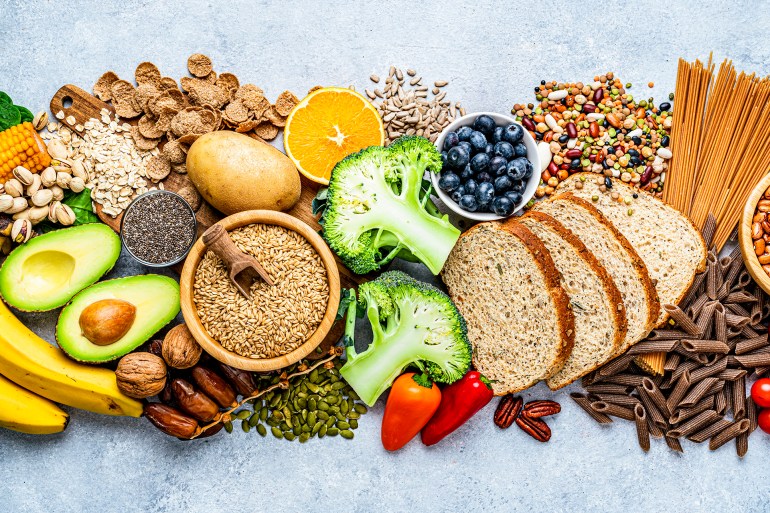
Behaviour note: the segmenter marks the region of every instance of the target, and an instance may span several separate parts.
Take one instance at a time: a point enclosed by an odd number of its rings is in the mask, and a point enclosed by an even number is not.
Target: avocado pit
[[[104,299],[95,302],[83,309],[79,318],[79,324],[84,337],[95,345],[104,346],[112,344],[121,339],[130,329],[136,319],[136,306],[126,301],[118,299]]]

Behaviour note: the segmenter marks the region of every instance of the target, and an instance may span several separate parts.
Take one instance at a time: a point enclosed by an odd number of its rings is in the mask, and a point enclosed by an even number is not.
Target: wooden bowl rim
[[[738,233],[739,243],[744,263],[749,273],[754,280],[766,293],[770,294],[770,278],[759,263],[753,247],[753,240],[751,236],[751,228],[753,223],[753,219],[758,202],[770,185],[770,172],[760,180],[751,192],[745,205]]]
[[[321,258],[327,271],[327,278],[329,285],[329,296],[325,314],[314,333],[301,345],[287,354],[267,359],[257,359],[241,356],[224,348],[221,344],[210,336],[200,321],[193,299],[193,288],[195,272],[207,250],[201,237],[195,242],[185,261],[180,278],[181,307],[184,319],[191,333],[206,352],[221,362],[239,369],[251,371],[269,371],[281,369],[304,358],[318,347],[330,330],[334,323],[340,298],[340,286],[339,271],[333,253],[320,235],[304,222],[286,213],[267,210],[253,210],[233,214],[217,222],[228,231],[252,224],[270,224],[280,226],[299,233],[310,243]]]

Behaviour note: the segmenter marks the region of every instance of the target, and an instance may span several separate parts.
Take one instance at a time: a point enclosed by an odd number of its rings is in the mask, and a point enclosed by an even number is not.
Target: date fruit
[[[192,377],[195,383],[205,394],[216,402],[221,407],[225,408],[237,406],[236,394],[232,387],[221,377],[217,374],[209,369],[201,366],[195,366],[192,371]]]
[[[165,433],[172,436],[183,439],[190,439],[196,436],[200,433],[201,429],[197,421],[172,407],[158,403],[151,403],[144,406],[144,415],[159,429]]]
[[[219,413],[219,406],[207,396],[201,392],[195,390],[192,384],[182,379],[175,379],[172,383],[172,387],[174,394],[181,409],[199,421],[208,422],[214,419]]]
[[[224,376],[237,391],[241,395],[247,397],[252,395],[256,391],[257,387],[252,375],[250,372],[233,368],[220,362],[220,368]]]

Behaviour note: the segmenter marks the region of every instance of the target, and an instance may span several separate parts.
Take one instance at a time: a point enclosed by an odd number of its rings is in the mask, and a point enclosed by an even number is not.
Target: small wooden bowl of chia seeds
[[[145,193],[135,198],[126,209],[121,219],[120,234],[123,246],[138,262],[150,267],[166,267],[181,262],[187,255],[195,242],[197,233],[197,223],[194,210],[180,195],[163,189]]]

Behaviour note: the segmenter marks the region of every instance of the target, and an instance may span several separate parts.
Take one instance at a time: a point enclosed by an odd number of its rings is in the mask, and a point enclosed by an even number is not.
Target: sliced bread
[[[520,224],[504,225],[498,222],[478,224],[463,234],[450,254],[442,272],[442,277],[451,297],[467,322],[469,338],[473,345],[473,360],[475,367],[491,381],[496,396],[519,392],[557,373],[564,365],[574,345],[574,319],[567,295],[559,283],[558,272],[547,249],[533,233]]]
[[[707,253],[706,245],[699,230],[687,217],[671,206],[649,194],[637,190],[618,179],[611,179],[612,188],[602,192],[603,178],[591,173],[576,173],[558,185],[557,192],[570,192],[589,201],[607,217],[632,245],[644,262],[653,281],[662,304],[679,304],[690,288],[696,274],[705,270]],[[660,325],[667,320],[668,315],[663,309],[656,324]],[[618,194],[616,200],[612,196],[613,192]]]
[[[589,202],[568,192],[553,196],[550,200],[539,203],[534,207],[535,211],[543,212],[554,218],[576,235],[595,256],[612,277],[622,296],[628,324],[627,334],[618,354],[623,352],[646,336],[654,326],[660,312],[660,303],[651,279],[644,263],[632,246],[607,218]]]
[[[619,351],[627,333],[627,323],[621,294],[613,280],[597,259],[576,236],[552,217],[544,213],[531,211],[517,220],[510,219],[507,223],[521,223],[536,235],[548,250],[560,275],[562,287],[569,297],[575,320],[575,343],[570,356],[561,370],[546,381],[551,390],[560,389],[592,371],[611,358]]]

